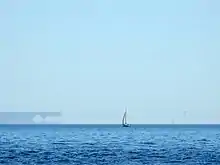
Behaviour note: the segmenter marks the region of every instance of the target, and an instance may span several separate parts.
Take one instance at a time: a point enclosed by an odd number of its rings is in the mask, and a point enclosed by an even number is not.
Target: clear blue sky
[[[220,123],[220,15],[220,1],[216,0],[149,0],[116,0],[112,1],[108,0],[31,0],[0,0],[0,6],[1,25],[0,33],[0,109],[9,111],[13,110],[20,111],[63,111],[63,122],[68,123],[120,123],[124,107],[128,106],[128,122],[133,123],[170,123],[174,117],[176,123],[186,122],[191,123]],[[187,110],[187,114],[184,120],[183,110]]]

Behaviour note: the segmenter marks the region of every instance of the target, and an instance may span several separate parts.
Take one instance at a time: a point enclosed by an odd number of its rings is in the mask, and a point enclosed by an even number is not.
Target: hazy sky
[[[0,16],[1,20],[0,35],[0,109],[6,111],[63,111],[63,122],[68,123],[121,123],[124,107],[128,106],[128,123],[171,123],[172,119],[177,123],[183,122],[192,123],[220,123],[220,9],[220,0],[112,0],[0,0]],[[184,120],[184,110],[187,112]]]

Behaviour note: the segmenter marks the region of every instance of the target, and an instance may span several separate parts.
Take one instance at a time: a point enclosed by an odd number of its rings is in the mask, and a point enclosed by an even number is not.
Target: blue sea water
[[[127,165],[156,164],[160,165],[167,164],[187,164],[191,165],[198,164],[220,164],[220,125],[133,125],[128,128],[124,128],[119,125],[0,125],[0,165],[57,165],[84,164],[88,165],[92,164],[121,165]]]

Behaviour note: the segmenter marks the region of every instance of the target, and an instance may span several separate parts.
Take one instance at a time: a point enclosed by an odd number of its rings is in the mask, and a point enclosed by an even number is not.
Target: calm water
[[[217,125],[213,126],[194,126],[150,125],[134,125],[129,128],[123,128],[119,125],[31,125],[12,125],[8,126],[0,125],[0,165],[24,165],[57,165],[80,164],[95,164],[122,165],[157,164],[187,164],[191,165],[196,164],[220,164],[220,126]]]

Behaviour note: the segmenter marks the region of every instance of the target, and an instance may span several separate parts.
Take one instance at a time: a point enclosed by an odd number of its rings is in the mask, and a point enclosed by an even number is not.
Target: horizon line
[[[0,123],[0,125],[120,125],[122,124],[114,123]],[[134,124],[129,124],[132,125],[171,125],[173,126],[178,125],[176,126],[181,125],[220,125],[220,123],[184,123],[174,124],[166,123],[168,124],[164,123],[136,123]]]

